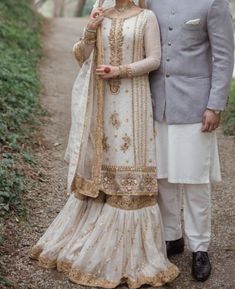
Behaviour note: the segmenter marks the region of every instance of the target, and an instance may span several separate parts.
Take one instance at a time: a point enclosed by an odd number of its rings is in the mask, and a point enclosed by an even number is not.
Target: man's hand
[[[214,111],[207,109],[204,114],[203,117],[202,124],[203,122],[202,128],[202,132],[211,132],[218,128],[220,123],[220,114],[216,114]]]

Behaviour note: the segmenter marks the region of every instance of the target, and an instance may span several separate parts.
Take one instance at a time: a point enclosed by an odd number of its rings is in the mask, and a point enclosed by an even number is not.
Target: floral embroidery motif
[[[119,129],[121,125],[121,122],[119,118],[119,115],[116,111],[111,115],[110,120],[113,126],[117,129]]]
[[[124,142],[121,146],[121,151],[125,152],[124,153],[128,150],[131,145],[131,139],[126,133],[124,137],[122,137],[123,142]]]
[[[127,174],[127,175],[121,182],[121,184],[124,190],[128,192],[135,191],[138,186],[138,182],[134,175],[132,174]]]
[[[109,148],[110,150],[110,145],[108,143],[108,137],[104,135],[103,138],[103,143],[102,141],[103,145],[103,149],[104,151],[108,152]]]
[[[143,177],[142,181],[140,185],[140,186],[146,190],[149,191],[153,190],[152,189],[152,188],[157,186],[157,177],[149,174],[148,174],[144,176]]]
[[[104,189],[108,189],[113,183],[115,180],[115,178],[113,174],[107,174],[103,177],[102,182],[102,184]]]
[[[101,177],[100,190],[104,192],[105,194],[110,195],[117,195],[121,196],[125,195],[134,196],[140,195],[141,196],[148,195],[152,196],[158,194],[158,186],[156,176],[156,168],[152,172],[153,168],[151,167],[143,169],[142,168],[138,169],[132,171],[132,167],[120,167],[120,170],[112,168],[112,166],[110,170],[106,167],[102,166],[102,173]]]

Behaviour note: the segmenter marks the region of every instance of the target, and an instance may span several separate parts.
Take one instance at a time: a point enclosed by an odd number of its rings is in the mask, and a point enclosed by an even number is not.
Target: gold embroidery
[[[115,110],[114,114],[113,112],[110,118],[110,120],[113,126],[117,129],[119,129],[121,125],[121,121],[120,120],[119,115]]]
[[[110,64],[114,66],[118,66],[122,64],[122,56],[123,58],[122,52],[122,48],[124,40],[123,31],[123,27],[124,19],[112,19],[112,24],[109,37],[110,50],[111,50]],[[118,94],[120,90],[121,81],[120,78],[114,78],[116,79],[112,79],[109,81],[111,93],[114,94]]]
[[[72,262],[65,260],[61,260],[63,261],[58,261],[57,264],[57,270],[60,272],[62,272],[66,274],[67,276],[71,270],[72,266]]]
[[[148,195],[157,195],[158,191],[158,187],[156,175],[156,171],[152,172],[135,171],[127,170],[123,170],[117,171],[113,170],[102,170],[101,181],[101,189],[105,194],[110,195],[117,195],[121,196],[126,195],[137,195],[141,196]]]
[[[142,181],[140,185],[144,190],[151,191],[153,187],[156,187],[157,185],[157,181],[156,176],[155,176],[148,174],[146,175],[144,175]]]
[[[79,64],[81,67],[84,62],[85,61],[84,56],[84,43],[82,41],[81,39],[81,41],[75,44],[73,48],[73,52],[75,57],[79,63]]]
[[[111,185],[112,186],[115,181],[115,176],[112,174],[107,174],[103,177],[102,182],[102,184],[104,189],[108,189]]]
[[[133,73],[132,69],[130,65],[120,65],[119,68],[119,77],[122,78],[129,78],[133,77]]]
[[[119,285],[125,282],[127,283],[130,289],[135,289],[140,287],[145,284],[155,287],[159,287],[176,279],[180,273],[179,269],[173,264],[170,264],[165,270],[158,273],[152,276],[146,276],[139,274],[136,280],[131,279],[124,277],[124,272],[122,278],[117,281],[108,280],[101,278],[101,271],[100,269],[93,273],[86,273],[79,270],[79,268],[76,268],[71,261],[66,260],[55,263],[54,267],[59,267],[58,271],[62,272],[73,282],[80,285],[96,287],[109,288],[115,288]],[[48,268],[46,264],[51,264],[55,262],[48,257],[44,257],[44,262],[42,263],[39,262],[39,265],[44,268]],[[117,245],[116,249],[117,251],[118,247]]]
[[[116,172],[124,171],[128,172],[132,171],[133,172],[142,172],[146,173],[150,172],[155,174],[156,176],[156,167],[144,167],[138,166],[140,167],[123,166],[118,166],[102,165],[102,169],[103,171]]]
[[[108,137],[104,135],[103,138],[103,150],[107,152],[108,152],[109,148],[110,150],[110,145],[108,143]]]
[[[136,190],[138,186],[138,182],[134,175],[133,174],[129,174],[125,176],[121,181],[121,187],[122,191],[128,192],[135,191],[136,191]]]
[[[133,124],[134,138],[133,142],[134,146],[135,160],[136,165],[142,165],[146,164],[147,153],[146,138],[147,131],[148,129],[146,120],[148,111],[147,110],[147,102],[150,97],[149,86],[148,79],[148,75],[134,77],[132,83],[132,102]],[[144,13],[140,16],[143,16],[142,21],[138,21],[138,16],[135,24],[134,36],[133,55],[132,63],[143,59],[144,55],[144,39],[143,35],[147,19],[147,13]]]
[[[147,207],[156,205],[157,201],[157,200],[156,196],[107,196],[106,201],[110,206],[126,210],[134,210],[141,209]]]
[[[42,253],[43,249],[41,246],[34,245],[36,246],[33,246],[30,252],[30,258],[34,259],[38,259],[39,255]]]
[[[96,287],[111,288],[115,288],[119,285],[123,283],[127,283],[130,289],[135,289],[140,287],[145,284],[150,285],[154,287],[159,287],[165,284],[173,281],[179,274],[179,269],[175,265],[171,264],[165,271],[160,272],[155,275],[151,277],[142,275],[138,276],[137,280],[130,279],[124,276],[121,280],[114,282],[103,279],[98,276],[100,272],[98,272],[95,274],[83,273],[75,268],[72,269],[69,275],[70,280],[78,284],[88,286]]]
[[[121,151],[125,152],[124,153],[128,150],[131,145],[131,139],[126,133],[124,137],[122,137],[122,139],[124,142],[121,146]]]
[[[83,40],[85,44],[90,45],[94,45],[96,41],[96,33],[86,30],[84,34]]]

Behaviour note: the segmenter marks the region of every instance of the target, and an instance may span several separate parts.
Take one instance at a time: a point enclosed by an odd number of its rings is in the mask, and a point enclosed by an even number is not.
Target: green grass
[[[37,71],[37,65],[41,55],[40,42],[40,34],[41,18],[34,11],[31,7],[31,1],[25,0],[1,0],[0,3],[0,218],[3,219],[12,215],[24,216],[26,211],[24,206],[22,197],[25,190],[25,175],[21,167],[26,163],[30,165],[34,164],[33,158],[30,154],[30,148],[32,141],[32,134],[39,123],[39,116],[42,111],[38,102],[39,82]]]
[[[230,95],[227,108],[226,109],[222,116],[222,121],[223,129],[225,134],[234,136],[235,138],[235,80],[233,80],[232,83],[230,91]]]

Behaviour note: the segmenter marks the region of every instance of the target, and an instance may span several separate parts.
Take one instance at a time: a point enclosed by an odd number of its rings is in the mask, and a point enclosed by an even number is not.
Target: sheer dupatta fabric
[[[104,81],[95,75],[95,66],[103,63],[103,50],[100,32],[98,28],[97,35],[96,47],[88,59],[83,64],[76,80],[75,81],[72,93],[72,104],[71,108],[72,114],[72,121],[67,149],[66,148],[65,159],[69,164],[67,183],[68,193],[72,193],[74,188],[79,189],[81,194],[95,198],[99,195],[99,186],[101,170],[103,146],[102,147],[103,133],[103,120],[104,98]]]

